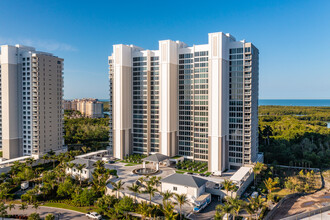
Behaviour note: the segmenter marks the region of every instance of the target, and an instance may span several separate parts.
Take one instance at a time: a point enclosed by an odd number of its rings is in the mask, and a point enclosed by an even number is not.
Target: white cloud
[[[45,50],[46,52],[59,51],[77,51],[77,49],[71,45],[64,43],[59,42],[52,40],[44,40],[34,39],[36,40],[28,39],[8,39],[0,37],[0,45],[3,44],[11,44],[9,45],[21,44],[26,46],[30,46],[34,47],[38,50]]]

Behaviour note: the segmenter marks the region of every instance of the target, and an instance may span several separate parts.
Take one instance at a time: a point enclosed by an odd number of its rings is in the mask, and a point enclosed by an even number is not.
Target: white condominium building
[[[22,156],[43,154],[52,150],[55,151],[61,150],[64,144],[63,133],[63,110],[62,106],[63,92],[63,59],[56,57],[51,54],[37,51],[33,48],[20,45],[12,46],[2,44],[0,52],[0,73],[1,77],[0,86],[0,145],[2,148],[4,158],[9,159]]]
[[[132,153],[146,154],[159,153],[169,156],[180,155],[192,160],[208,162],[209,171],[219,173],[227,169],[237,169],[245,164],[256,162],[258,150],[258,77],[259,73],[258,64],[259,51],[253,44],[242,41],[236,41],[233,36],[219,32],[208,34],[208,44],[189,46],[182,42],[167,40],[159,41],[159,50],[146,50],[133,45],[113,45],[113,54],[109,57],[110,75],[110,114],[112,115],[110,123],[110,143],[115,157],[120,158]]]

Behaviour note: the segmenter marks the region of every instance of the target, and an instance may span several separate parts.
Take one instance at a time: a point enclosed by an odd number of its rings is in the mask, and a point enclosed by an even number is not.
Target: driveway
[[[204,209],[199,213],[194,213],[189,216],[190,219],[197,220],[206,220],[214,218],[215,214],[215,209],[217,205],[221,204],[220,200],[219,202],[217,196],[212,196],[212,200],[210,204]]]
[[[56,215],[54,216],[59,216],[59,219],[64,220],[71,220],[69,219],[76,220],[80,220],[78,219],[84,220],[88,220],[88,219],[85,215],[85,213],[78,212],[70,210],[57,208],[42,206],[41,206],[36,210],[30,206],[25,210],[23,211],[18,208],[20,207],[19,205],[15,205],[15,209],[12,209],[10,212],[8,209],[8,214],[15,214],[30,215],[30,214],[35,212],[39,213],[41,218],[45,218],[46,215],[51,214],[49,213]]]

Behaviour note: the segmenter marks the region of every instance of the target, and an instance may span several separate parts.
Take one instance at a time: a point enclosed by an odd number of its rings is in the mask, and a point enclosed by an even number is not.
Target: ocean
[[[259,99],[259,106],[262,105],[269,105],[288,106],[325,106],[330,107],[330,99]]]
[[[288,106],[326,106],[330,107],[330,99],[259,99],[259,106],[262,105],[269,105]],[[110,100],[104,99],[99,99],[99,100],[104,102],[108,102]]]

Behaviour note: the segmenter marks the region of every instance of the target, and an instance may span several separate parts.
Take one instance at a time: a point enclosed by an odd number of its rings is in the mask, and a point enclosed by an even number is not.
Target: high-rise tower
[[[253,44],[242,41],[236,41],[232,35],[220,33],[210,33],[208,37],[208,44],[189,47],[184,42],[167,40],[159,41],[159,50],[147,50],[131,45],[113,45],[113,54],[109,57],[110,71],[110,103],[112,115],[111,120],[111,144],[115,158],[121,158],[132,153],[151,154],[156,152],[170,156],[180,155],[193,160],[208,162],[210,172],[221,172],[227,169],[238,169],[241,165],[253,163],[257,160],[258,146],[258,77],[259,73],[258,64],[259,51]]]
[[[1,81],[0,86],[1,90],[0,99],[1,110],[0,115],[0,140],[4,158],[8,159],[28,155],[39,155],[51,151],[61,150],[64,144],[63,133],[63,108],[62,104],[63,94],[63,59],[56,57],[51,54],[37,51],[33,48],[20,45],[12,46],[2,44],[0,52],[0,67]]]

